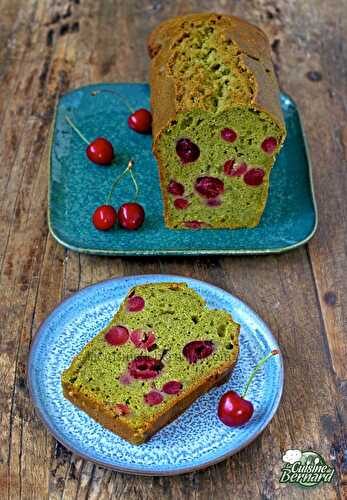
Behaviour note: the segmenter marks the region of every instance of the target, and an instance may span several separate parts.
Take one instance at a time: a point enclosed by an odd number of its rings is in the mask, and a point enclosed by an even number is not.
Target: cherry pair
[[[143,224],[145,215],[143,207],[137,203],[133,202],[123,204],[118,210],[118,214],[112,205],[104,205],[97,207],[93,215],[92,220],[95,227],[100,230],[107,230],[112,228],[115,224],[118,218],[119,225],[125,229],[134,230],[139,228]]]
[[[139,204],[135,202],[130,202],[122,204],[118,210],[118,214],[114,207],[110,203],[111,198],[115,188],[123,177],[129,172],[136,190],[135,199],[137,198],[139,190],[137,182],[132,171],[134,163],[131,159],[127,167],[115,180],[108,195],[106,204],[97,207],[93,215],[92,220],[95,227],[100,230],[107,230],[111,228],[115,225],[118,215],[118,221],[120,226],[126,229],[133,230],[137,229],[143,225],[145,214],[143,207]]]

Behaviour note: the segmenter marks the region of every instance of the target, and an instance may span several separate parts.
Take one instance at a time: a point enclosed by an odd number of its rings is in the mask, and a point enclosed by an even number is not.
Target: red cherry
[[[254,410],[253,404],[249,401],[244,399],[240,396],[234,391],[228,391],[221,397],[218,408],[218,415],[221,421],[226,425],[232,427],[239,426],[244,424],[249,421],[253,414]]]
[[[247,171],[247,167],[248,168],[246,163],[242,162],[236,169],[235,174],[235,176],[241,176]]]
[[[262,184],[263,183],[264,171],[260,168],[253,168],[249,170],[248,170],[244,176],[243,178],[245,183],[252,186],[258,186]]]
[[[118,378],[119,382],[124,385],[128,385],[132,383],[134,379],[127,371],[126,373],[125,373]]]
[[[168,187],[167,189],[169,193],[175,196],[182,196],[184,193],[185,189],[183,185],[173,180],[172,179],[169,183]]]
[[[130,338],[134,345],[139,348],[142,349],[150,349],[155,343],[156,338],[154,333],[150,331],[145,333],[142,329],[138,329],[131,332]]]
[[[130,297],[127,302],[126,308],[128,312],[138,312],[144,309],[145,305],[145,301],[144,300],[141,296],[135,296],[137,295]]]
[[[178,394],[181,390],[183,386],[181,382],[174,380],[167,382],[163,385],[162,390],[165,393],[171,395]]]
[[[176,146],[176,152],[183,164],[193,162],[197,160],[200,154],[200,150],[198,146],[189,139],[184,138],[177,141]]]
[[[130,409],[128,405],[126,404],[121,403],[117,403],[116,405],[115,403],[115,411],[118,416],[124,416],[129,414],[130,413]]]
[[[262,142],[261,147],[265,153],[270,154],[272,154],[276,148],[277,146],[277,139],[273,137],[268,137]]]
[[[103,165],[107,165],[111,164],[114,157],[114,152],[112,144],[106,139],[101,137],[96,138],[94,141],[90,142],[88,140],[77,127],[68,116],[65,116],[65,120],[67,121],[70,126],[78,135],[88,146],[86,150],[86,154],[91,161],[97,164]]]
[[[204,223],[201,221],[195,220],[191,220],[193,221],[186,221],[184,222],[184,226],[191,229],[200,229],[203,225]]]
[[[100,165],[110,165],[114,157],[114,152],[112,144],[108,140],[104,138],[100,137],[101,138],[97,138],[89,144],[86,150],[86,153],[89,159],[93,162]]]
[[[219,179],[214,177],[208,176],[204,176],[202,177],[198,177],[195,186],[196,191],[202,196],[208,198],[215,198],[219,196],[224,190],[224,182]]]
[[[224,169],[224,173],[229,176],[242,176],[247,170],[247,164],[243,162],[238,165],[235,165],[235,160],[233,159],[225,162],[223,169]]]
[[[142,226],[145,217],[145,213],[143,208],[140,204],[136,203],[125,203],[119,208],[118,213],[118,218],[120,226],[126,229],[131,230],[135,230]]]
[[[192,341],[185,345],[182,352],[185,357],[190,364],[195,364],[199,360],[203,359],[209,356],[213,353],[214,347],[213,342],[208,340],[204,341],[196,340],[198,341]]]
[[[113,227],[117,219],[117,214],[115,209],[110,205],[104,205],[97,207],[92,217],[92,221],[95,227],[99,230],[107,230]]]
[[[218,198],[210,198],[212,199],[207,199],[206,202],[207,206],[212,207],[217,207],[221,205],[222,203],[222,201]]]
[[[249,401],[245,399],[245,397],[252,382],[256,374],[261,368],[272,356],[279,355],[280,353],[279,349],[274,349],[259,361],[251,373],[242,396],[234,391],[228,391],[220,399],[218,407],[218,415],[221,421],[226,425],[232,427],[242,425],[249,421],[253,414],[254,410],[253,404]]]
[[[150,406],[161,404],[164,398],[160,392],[155,390],[151,390],[150,392],[144,395],[144,402]]]
[[[228,142],[233,143],[237,138],[237,133],[232,129],[228,128],[224,128],[223,130],[222,128],[221,135],[222,139]]]
[[[235,168],[234,170],[235,160],[233,159],[229,160],[227,160],[224,164],[223,169],[225,174],[229,176],[234,176],[235,174]]]
[[[189,202],[189,201],[183,198],[176,198],[174,202],[174,207],[177,209],[184,209],[188,207],[190,203]]]
[[[138,356],[128,364],[129,373],[133,378],[138,379],[148,379],[157,377],[160,373],[164,366],[161,360],[156,359],[148,356]]]
[[[141,108],[132,113],[128,118],[128,126],[135,131],[141,133],[147,133],[151,130],[152,122],[152,117],[151,113],[147,109]]]
[[[109,344],[114,345],[121,345],[125,344],[128,340],[129,336],[129,333],[126,327],[121,326],[117,326],[115,327],[111,327],[107,332],[105,335],[105,339]]]

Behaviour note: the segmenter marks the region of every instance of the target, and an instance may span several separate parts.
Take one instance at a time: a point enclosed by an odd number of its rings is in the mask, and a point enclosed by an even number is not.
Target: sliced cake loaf
[[[132,289],[109,325],[91,340],[62,375],[62,384],[65,397],[107,428],[134,444],[141,444],[162,427],[177,417],[196,399],[211,388],[223,382],[230,373],[237,359],[239,327],[225,310],[209,310],[201,297],[184,283],[158,283],[138,286]]]
[[[285,136],[285,127],[278,97],[278,87],[271,60],[271,51],[267,37],[260,29],[236,17],[208,13],[190,15],[174,18],[162,23],[150,36],[148,46],[151,59],[150,77],[153,120],[153,150],[158,160],[165,214],[166,226],[173,228],[224,228],[252,227],[258,225],[267,200],[270,171]]]

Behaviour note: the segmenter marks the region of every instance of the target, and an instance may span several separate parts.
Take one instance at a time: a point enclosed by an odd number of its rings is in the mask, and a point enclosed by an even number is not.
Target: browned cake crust
[[[116,420],[108,405],[96,400],[92,400],[90,396],[86,397],[83,393],[74,389],[73,385],[63,381],[63,392],[65,397],[95,420],[105,427],[133,444],[139,445],[145,442],[154,434],[163,427],[175,419],[182,413],[199,397],[208,391],[212,388],[224,383],[231,373],[236,363],[236,359],[232,364],[227,364],[211,373],[208,378],[203,379],[197,384],[191,387],[190,391],[172,402],[171,406],[167,407],[165,411],[158,415],[153,419],[145,423],[145,427],[138,435],[128,424],[126,418],[119,417]]]
[[[177,99],[177,86],[166,66],[170,57],[170,49],[175,40],[179,40],[189,30],[191,22],[208,21],[222,29],[226,40],[230,39],[238,45],[240,52],[239,56],[243,65],[253,72],[253,83],[255,87],[252,103],[255,109],[268,113],[285,132],[285,127],[278,99],[278,86],[271,58],[271,48],[266,34],[258,27],[234,16],[211,13],[201,13],[172,18],[160,24],[150,35],[148,41],[148,48],[149,54],[152,59],[150,67],[151,102],[153,117],[153,133],[154,153],[157,139],[162,129],[166,128],[171,121],[175,119],[176,113],[180,111],[188,111],[196,106],[196,103],[182,108],[182,104]],[[191,88],[191,95],[195,94],[198,89]],[[249,105],[248,99],[245,104]]]

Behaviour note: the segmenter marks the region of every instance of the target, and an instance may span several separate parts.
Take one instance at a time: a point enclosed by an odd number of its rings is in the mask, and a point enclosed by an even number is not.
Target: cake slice
[[[73,360],[71,366],[62,373],[62,384],[65,397],[105,427],[134,444],[142,444],[157,431],[177,417],[202,394],[225,380],[231,372],[237,360],[239,327],[225,310],[209,310],[202,298],[184,283],[156,283],[137,286],[131,290],[109,325],[92,339]]]
[[[259,222],[267,200],[271,168],[285,138],[285,126],[279,102],[279,91],[271,59],[271,47],[265,34],[256,26],[233,16],[204,13],[177,17],[163,22],[150,35],[148,45],[151,58],[150,73],[151,99],[153,118],[153,151],[158,161],[164,207],[165,224],[170,228],[235,228],[256,226]]]

